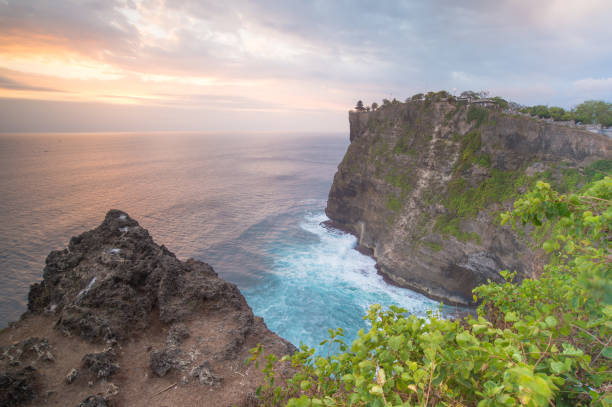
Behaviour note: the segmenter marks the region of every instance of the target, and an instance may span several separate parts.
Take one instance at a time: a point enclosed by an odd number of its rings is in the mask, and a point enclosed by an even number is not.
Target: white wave
[[[322,225],[328,218],[321,212],[305,216],[299,227],[313,236],[309,241],[289,241],[277,242],[279,246],[270,253],[274,259],[273,271],[265,276],[261,284],[245,293],[256,314],[263,316],[269,327],[295,344],[303,342],[313,347],[327,336],[327,328],[342,327],[347,333],[347,340],[354,338],[359,328],[368,328],[362,318],[372,304],[380,304],[384,306],[397,305],[406,309],[409,313],[425,316],[428,309],[437,309],[438,303],[410,290],[388,285],[376,271],[374,259],[355,250],[357,241],[354,236]]]
[[[322,244],[312,247],[315,268],[323,272],[321,276],[330,283],[340,284],[346,289],[355,289],[361,291],[363,295],[358,300],[365,310],[375,303],[386,305],[393,304],[407,308],[410,312],[424,315],[428,309],[436,309],[438,304],[424,296],[411,290],[387,284],[377,272],[374,259],[361,253],[356,250],[357,238],[347,233],[334,229],[323,227],[322,223],[329,220],[325,214],[315,214],[307,216],[300,226],[305,230],[318,236]]]

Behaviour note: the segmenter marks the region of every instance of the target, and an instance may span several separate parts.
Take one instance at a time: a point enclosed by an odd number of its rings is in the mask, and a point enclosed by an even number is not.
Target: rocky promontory
[[[537,275],[545,261],[544,254],[531,249],[529,233],[518,232],[500,225],[499,213],[510,208],[515,197],[524,192],[539,179],[549,182],[562,192],[577,188],[595,177],[612,172],[612,140],[605,136],[504,111],[494,103],[469,102],[428,94],[427,98],[401,103],[389,103],[374,111],[353,111],[349,113],[351,143],[339,167],[329,194],[326,212],[334,225],[356,235],[361,248],[371,253],[376,260],[380,273],[393,283],[416,290],[446,303],[468,305],[473,303],[472,289],[488,280],[501,281],[500,270],[517,271],[517,278]]]
[[[245,363],[251,348],[261,343],[265,351],[280,355],[294,352],[294,346],[268,330],[261,318],[255,317],[237,287],[221,279],[209,265],[193,259],[181,261],[165,247],[157,245],[146,230],[124,212],[111,209],[100,226],[71,239],[66,249],[49,253],[43,273],[43,281],[32,286],[29,295],[28,310],[21,318],[0,333],[0,406],[38,405],[61,406],[242,406],[257,405],[254,393],[263,380],[262,373]]]

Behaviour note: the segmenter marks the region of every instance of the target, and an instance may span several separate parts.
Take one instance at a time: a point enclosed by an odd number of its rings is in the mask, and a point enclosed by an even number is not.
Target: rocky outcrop
[[[31,287],[27,312],[16,322],[0,333],[0,381],[1,405],[15,405],[110,406],[203,405],[214,406],[245,405],[262,380],[261,372],[244,364],[251,348],[262,342],[266,351],[281,354],[293,353],[293,346],[267,329],[261,318],[256,318],[236,286],[221,279],[209,265],[196,260],[180,261],[166,248],[155,243],[146,230],[124,212],[111,209],[100,226],[71,239],[66,249],[49,253],[43,273],[43,281]]]
[[[467,305],[473,302],[471,289],[488,280],[500,281],[499,271],[506,269],[517,271],[518,277],[537,274],[544,257],[530,249],[528,239],[499,224],[497,216],[502,210],[509,209],[513,199],[540,178],[552,183],[562,190],[578,186],[594,176],[611,172],[612,143],[609,138],[577,129],[503,112],[494,107],[485,108],[460,102],[427,100],[404,103],[393,103],[372,112],[349,112],[351,143],[336,173],[325,211],[335,226],[354,234],[359,238],[359,246],[372,253],[382,274],[395,284],[411,288],[448,303]]]

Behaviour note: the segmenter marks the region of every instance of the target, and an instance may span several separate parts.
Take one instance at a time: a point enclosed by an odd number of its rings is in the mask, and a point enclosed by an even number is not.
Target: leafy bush
[[[612,126],[612,103],[608,103],[601,101],[589,100],[577,106],[574,111],[575,120],[586,124],[600,124],[606,127]]]
[[[502,109],[508,109],[509,107],[509,102],[502,98],[498,96],[494,97],[491,99],[496,102]]]
[[[567,111],[559,107],[549,107],[544,105],[540,105],[529,107],[525,107],[520,110],[521,112],[542,118],[552,118],[556,121],[571,121],[571,120],[585,124],[600,124],[605,127],[612,126],[612,104],[601,101],[590,100],[582,103],[571,110]]]
[[[320,345],[336,346],[340,353],[318,356],[313,348],[302,346],[301,351],[283,359],[291,361],[296,373],[279,385],[275,381],[276,357],[270,356],[264,370],[269,381],[257,391],[265,405],[311,406],[549,406],[612,406],[612,270],[611,266],[612,179],[608,176],[591,184],[578,194],[560,195],[546,183],[538,182],[533,190],[515,202],[513,211],[502,215],[503,223],[510,222],[517,226],[533,224],[536,229],[547,228],[547,240],[541,242],[541,247],[550,254],[550,260],[539,279],[525,279],[519,284],[513,283],[514,273],[502,272],[505,283],[488,283],[474,290],[480,304],[477,317],[446,321],[433,313],[426,319],[416,317],[397,307],[385,311],[378,305],[371,306],[366,318],[372,326],[368,332],[361,331],[350,347],[342,341],[343,330],[330,331],[330,339]],[[261,346],[251,352],[256,360],[262,351]]]

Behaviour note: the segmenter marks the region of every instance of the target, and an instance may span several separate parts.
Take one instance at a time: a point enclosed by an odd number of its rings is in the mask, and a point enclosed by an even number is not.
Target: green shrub
[[[590,100],[584,102],[576,107],[574,110],[575,119],[576,121],[588,124],[600,124],[607,127],[612,125],[612,103],[608,103],[601,101]]]
[[[589,100],[577,105],[574,109],[567,111],[560,107],[550,107],[543,105],[538,105],[530,107],[523,107],[520,112],[525,113],[542,118],[552,118],[556,121],[574,121],[586,124],[600,124],[605,127],[612,126],[612,103],[607,103],[603,101]]]
[[[481,303],[477,316],[450,321],[431,313],[427,319],[405,314],[405,310],[393,306],[384,311],[379,304],[372,306],[365,317],[372,326],[368,332],[360,331],[356,340],[349,346],[342,341],[343,330],[330,330],[330,339],[320,345],[338,346],[339,353],[319,357],[313,348],[302,346],[301,351],[283,358],[292,363],[296,373],[280,385],[275,381],[276,359],[270,356],[264,370],[268,381],[257,390],[264,405],[312,406],[478,406],[612,406],[611,382],[612,378],[612,281],[610,229],[612,222],[612,178],[606,177],[595,182],[579,194],[559,195],[546,183],[538,182],[534,189],[515,202],[513,211],[502,215],[503,222],[512,222],[516,228],[529,223],[541,229],[546,223],[552,232],[540,246],[549,253],[551,259],[539,279],[525,279],[519,283],[513,283],[514,273],[502,272],[505,283],[488,283],[473,290]],[[252,351],[254,361],[263,352],[260,346]]]
[[[491,99],[496,102],[498,106],[502,108],[503,109],[507,109],[509,106],[509,102],[504,99],[498,96],[494,97]]]

